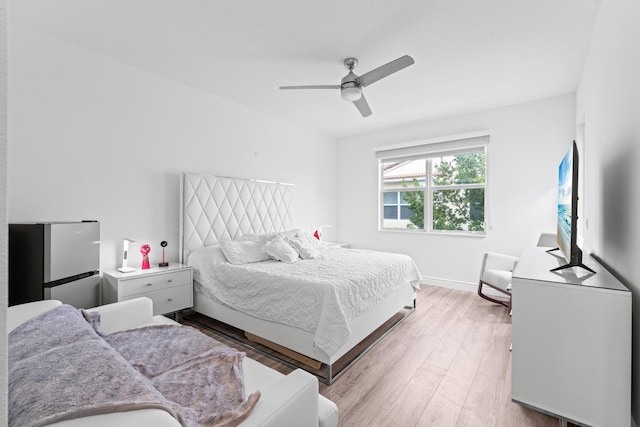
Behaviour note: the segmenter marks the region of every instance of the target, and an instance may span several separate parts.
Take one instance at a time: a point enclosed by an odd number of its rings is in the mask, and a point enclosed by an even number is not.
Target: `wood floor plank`
[[[473,381],[466,399],[464,403],[462,411],[456,425],[459,426],[493,426],[498,424],[498,413],[495,409],[499,405],[504,387],[504,380],[498,380],[495,378],[478,372]]]
[[[447,370],[426,360],[413,375],[411,379],[385,408],[385,416],[391,419],[400,417],[403,421],[400,425],[408,426],[417,425],[427,408],[425,403],[430,401],[435,393],[446,374]]]

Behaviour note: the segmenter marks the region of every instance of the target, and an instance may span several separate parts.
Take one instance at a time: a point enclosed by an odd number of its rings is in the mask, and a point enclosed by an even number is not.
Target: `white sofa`
[[[318,394],[318,381],[316,377],[300,369],[284,375],[245,356],[243,366],[246,395],[260,389],[261,397],[251,413],[240,425],[244,427],[254,426],[269,427],[306,426],[337,427],[338,411],[336,404]],[[152,300],[146,298],[138,298],[89,309],[101,313],[101,329],[106,334],[152,324],[176,322],[163,316],[153,316]],[[161,409],[142,409],[132,411],[92,416],[59,422],[51,425],[62,427],[87,426],[128,426],[143,427],[180,426],[177,420]],[[61,304],[53,299],[8,307],[7,323],[9,332],[24,322]]]

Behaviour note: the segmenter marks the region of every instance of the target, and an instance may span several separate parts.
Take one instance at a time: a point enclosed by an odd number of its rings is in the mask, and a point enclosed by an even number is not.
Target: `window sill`
[[[408,230],[400,229],[382,228],[377,229],[379,232],[388,233],[414,234],[417,235],[438,235],[449,236],[462,237],[481,238],[485,238],[488,234],[485,232],[463,232],[449,231],[447,230],[443,231],[433,230],[429,231],[423,230]]]

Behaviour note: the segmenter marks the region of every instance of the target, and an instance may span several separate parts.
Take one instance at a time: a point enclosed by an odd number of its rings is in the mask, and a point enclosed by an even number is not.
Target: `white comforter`
[[[354,249],[328,248],[316,259],[300,260],[291,264],[274,261],[268,261],[239,265],[233,265],[227,262],[219,247],[215,245],[192,253],[188,261],[194,268],[194,275],[199,291],[238,310],[256,317],[297,327],[314,334],[314,344],[328,354],[333,354],[345,343],[351,332],[349,321],[376,305],[392,292],[402,286],[412,286],[418,291],[420,276],[417,267],[411,258],[405,255]]]

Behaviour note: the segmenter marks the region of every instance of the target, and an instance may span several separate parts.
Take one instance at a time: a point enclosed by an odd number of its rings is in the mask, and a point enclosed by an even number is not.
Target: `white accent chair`
[[[519,259],[518,257],[488,252],[483,255],[479,284],[478,287],[478,295],[486,300],[506,306],[511,310],[512,303],[511,292],[511,284],[512,274]],[[503,299],[488,295],[482,291],[484,284],[489,287],[506,295],[509,299]]]

